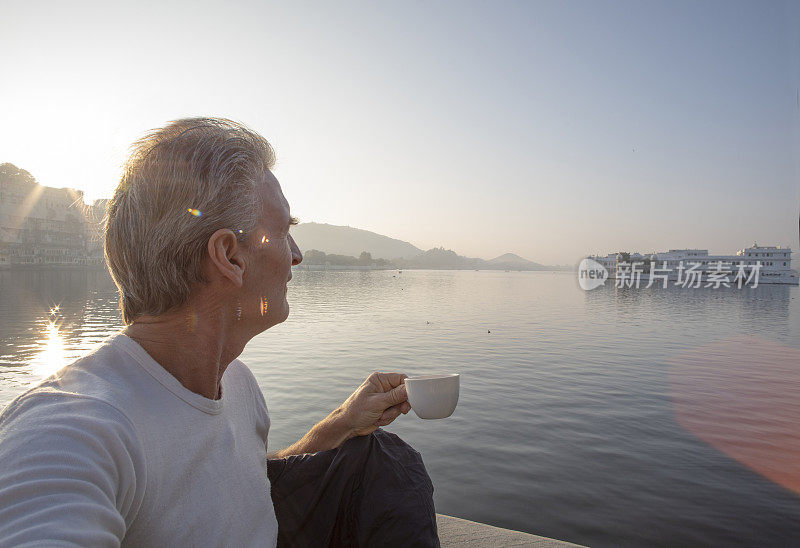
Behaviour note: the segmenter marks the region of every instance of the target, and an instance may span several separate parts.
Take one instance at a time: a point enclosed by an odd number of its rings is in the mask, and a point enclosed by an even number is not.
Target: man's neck
[[[157,362],[189,390],[210,399],[219,399],[221,395],[221,379],[229,363],[242,352],[245,342],[232,335],[229,315],[226,310],[188,305],[175,311],[155,317],[145,316],[138,318],[124,330],[124,334],[137,342]]]

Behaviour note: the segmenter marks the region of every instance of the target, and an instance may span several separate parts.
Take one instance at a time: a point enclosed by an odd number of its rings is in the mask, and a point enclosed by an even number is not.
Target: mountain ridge
[[[292,235],[302,250],[313,249],[323,251],[327,253],[351,256],[359,256],[361,252],[367,251],[375,258],[384,259],[411,258],[424,252],[408,242],[379,234],[374,232],[347,226],[335,225],[324,223],[307,222],[296,225],[292,230]]]
[[[292,234],[301,250],[306,254],[310,265],[333,260],[330,264],[356,264],[356,258],[361,257],[361,265],[370,261],[384,265],[391,264],[399,268],[474,269],[537,270],[548,270],[553,268],[524,258],[513,253],[506,253],[490,260],[462,256],[453,251],[442,247],[429,249],[424,251],[408,242],[359,228],[323,223],[308,222],[297,225],[292,229]],[[370,256],[362,256],[363,252]]]
[[[520,267],[541,268],[545,268],[545,265],[526,259],[513,253],[506,253],[488,261],[489,263],[500,266],[504,266],[510,269],[516,269]]]

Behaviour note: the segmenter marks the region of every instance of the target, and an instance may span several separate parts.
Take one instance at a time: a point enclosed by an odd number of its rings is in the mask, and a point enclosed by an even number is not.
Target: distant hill
[[[422,250],[405,241],[395,239],[372,232],[347,226],[341,226],[310,222],[300,224],[292,228],[292,235],[301,250],[305,251],[313,249],[323,251],[329,254],[335,254],[358,257],[364,251],[369,252],[373,258],[382,259],[410,258],[422,254]]]
[[[306,254],[306,265],[323,264],[346,266],[372,266],[381,268],[460,269],[499,270],[551,270],[555,268],[531,261],[512,253],[507,253],[488,261],[480,258],[465,257],[442,247],[424,251],[407,242],[364,230],[351,227],[309,222],[300,224],[292,228],[292,234],[302,252]],[[366,251],[370,256],[361,256]]]
[[[511,270],[547,270],[551,268],[510,253],[501,256],[489,261],[482,259],[462,256],[453,251],[442,248],[433,248],[420,255],[404,261],[396,261],[398,265],[408,268],[439,269],[446,269]]]
[[[519,270],[523,269],[528,270],[534,270],[551,268],[538,263],[526,259],[512,253],[507,253],[487,261],[496,268],[502,268],[510,270]]]
[[[407,268],[438,269],[478,269],[485,268],[486,261],[480,259],[470,258],[458,255],[454,251],[441,248],[433,248],[417,256],[404,261],[397,261],[398,264]]]

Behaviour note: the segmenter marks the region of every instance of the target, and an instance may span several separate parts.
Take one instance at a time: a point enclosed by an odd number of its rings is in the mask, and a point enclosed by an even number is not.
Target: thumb
[[[393,406],[397,405],[403,402],[407,401],[407,396],[405,384],[400,384],[400,385],[385,393],[385,400],[387,408]]]

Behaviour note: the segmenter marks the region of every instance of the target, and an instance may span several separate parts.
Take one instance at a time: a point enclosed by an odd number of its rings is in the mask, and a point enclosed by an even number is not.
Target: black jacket
[[[364,547],[375,546],[388,547],[439,547],[433,498],[433,486],[419,453],[394,434],[379,429],[369,435],[350,439],[338,449],[268,461],[268,474],[271,485],[271,494],[279,526],[278,547],[325,547],[329,546]]]

